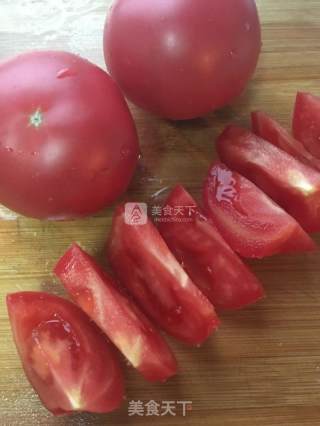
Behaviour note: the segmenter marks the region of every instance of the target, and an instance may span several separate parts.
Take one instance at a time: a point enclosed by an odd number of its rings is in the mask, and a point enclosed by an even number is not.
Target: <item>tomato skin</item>
[[[87,314],[106,334],[115,345],[135,368],[148,380],[152,382],[166,380],[177,373],[177,362],[165,340],[133,302],[128,299],[120,292],[112,278],[96,264],[93,258],[74,243],[59,261],[54,270],[55,274],[59,277],[66,289],[77,303]]]
[[[160,232],[168,245],[194,282],[208,298],[217,309],[239,309],[256,302],[264,296],[263,286],[227,244],[211,221],[200,212],[196,203],[189,193],[181,186],[177,186],[172,191],[163,205],[174,208],[195,206],[195,215],[191,218],[186,217],[187,222],[176,222],[160,221],[159,226]]]
[[[66,300],[56,296],[41,292],[21,292],[7,295],[7,305],[14,339],[27,377],[47,409],[56,415],[67,414],[77,411],[87,411],[100,413],[109,412],[119,407],[123,400],[124,391],[123,376],[118,359],[113,348],[100,331],[78,307]]]
[[[112,80],[103,70],[83,59],[70,53],[49,51],[28,53],[17,57],[0,65],[0,201],[9,208],[27,216],[43,219],[67,219],[89,215],[101,209],[115,200],[127,188],[136,166],[139,152],[137,133],[131,116],[122,94]]]
[[[300,141],[313,156],[320,159],[320,98],[309,93],[299,92],[297,94],[293,118],[293,133],[296,139]]]
[[[265,113],[260,111],[256,111],[251,113],[252,125],[252,131],[258,136],[266,140],[296,158],[303,163],[320,171],[320,160],[316,158],[307,151],[302,143],[297,140],[284,128],[277,122]]]
[[[225,105],[241,94],[255,69],[261,48],[260,24],[254,0],[117,0],[113,6],[105,27],[104,48],[106,63],[111,74],[128,98],[137,105],[162,117],[176,120],[196,118]]]
[[[241,174],[254,183],[279,205],[298,221],[307,232],[316,232],[320,230],[320,174],[315,170],[307,166],[285,152],[247,130],[236,126],[229,126],[218,139],[217,148],[220,158],[227,166]]]
[[[316,250],[316,245],[295,219],[290,216],[254,184],[239,174],[228,169],[224,164],[215,162],[210,168],[204,188],[204,197],[205,210],[232,249],[239,253],[242,257],[253,258],[262,258],[276,254],[312,251]]]
[[[114,215],[113,223],[107,251],[107,256],[114,271],[125,288],[129,291],[140,306],[146,313],[151,318],[167,333],[190,345],[198,345],[204,342],[217,327],[219,322],[212,305],[193,283],[171,252],[156,228],[149,219],[145,225],[134,225],[125,223],[125,211],[124,206],[119,206]]]

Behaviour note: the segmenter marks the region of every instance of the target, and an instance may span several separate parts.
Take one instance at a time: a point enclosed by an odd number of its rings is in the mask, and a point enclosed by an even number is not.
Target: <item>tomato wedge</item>
[[[140,225],[126,224],[124,206],[119,206],[115,212],[108,250],[108,256],[112,266],[119,279],[132,295],[146,313],[161,327],[169,334],[191,345],[198,345],[204,342],[217,327],[219,322],[213,307],[209,301],[198,289],[175,258],[152,222],[148,219],[146,223]]]
[[[210,169],[204,188],[204,202],[207,213],[230,246],[242,256],[250,258],[261,258],[281,253],[312,251],[316,249],[316,245],[295,219],[290,216],[253,183],[237,173],[230,170],[223,163],[214,163]]]
[[[217,147],[221,160],[232,169],[242,174],[253,182],[297,220],[306,231],[313,232],[320,231],[320,173],[300,162],[290,155],[245,129],[234,126],[229,126],[218,139]]]
[[[88,315],[106,334],[115,345],[135,368],[149,381],[165,381],[177,372],[177,364],[175,358],[165,340],[138,308],[117,289],[114,281],[96,263],[93,258],[86,253],[77,245],[73,244],[59,261],[54,270],[55,274],[59,277],[65,287],[77,303]]]
[[[117,358],[114,349],[101,332],[77,306],[66,300],[56,296],[41,292],[19,292],[7,296],[7,305],[14,339],[27,377],[47,409],[56,415],[69,413],[77,411],[85,411],[101,413],[111,411],[119,407],[123,399],[124,388],[122,372]]]
[[[266,140],[299,160],[307,165],[319,170],[320,170],[320,160],[316,158],[307,151],[302,143],[297,140],[284,128],[276,121],[265,113],[264,112],[256,111],[251,114],[252,124],[252,131],[258,136]]]
[[[189,193],[181,186],[177,186],[171,193],[166,201],[164,206],[169,206],[175,211],[180,213],[175,221],[160,217],[159,230],[170,248],[184,267],[193,281],[216,307],[222,309],[238,309],[256,302],[264,296],[264,291],[259,281],[228,245],[214,226],[200,211],[196,203]]]
[[[293,119],[293,133],[296,139],[299,140],[312,155],[320,159],[320,97],[318,97],[308,93],[298,92],[296,99],[296,101]]]

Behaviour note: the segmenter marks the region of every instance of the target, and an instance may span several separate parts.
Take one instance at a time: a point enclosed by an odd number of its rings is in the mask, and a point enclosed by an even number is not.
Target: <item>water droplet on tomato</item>
[[[251,26],[249,22],[246,22],[245,25],[245,29],[248,33],[251,29]]]
[[[11,152],[13,152],[13,148],[9,147],[5,147],[6,151]]]
[[[74,76],[76,75],[76,71],[72,70],[69,68],[65,68],[58,71],[57,75],[56,75],[58,79],[61,79]]]
[[[181,315],[182,311],[182,306],[178,306],[176,309],[176,313],[179,315]]]
[[[132,151],[128,148],[122,148],[120,152],[121,153],[121,157],[124,158],[126,158],[130,156],[131,152]]]

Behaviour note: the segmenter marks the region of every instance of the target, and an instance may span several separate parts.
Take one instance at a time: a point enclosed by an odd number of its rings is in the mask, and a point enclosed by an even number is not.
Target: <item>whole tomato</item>
[[[25,215],[37,218],[64,219],[79,217],[94,213],[111,203],[127,188],[136,166],[139,153],[138,139],[134,123],[122,94],[109,76],[103,70],[83,59],[70,53],[49,51],[24,54],[0,65],[0,202],[11,209]]]
[[[189,119],[201,116],[230,102],[242,92],[255,69],[261,48],[261,37],[259,20],[255,0],[116,0],[106,23],[104,38],[105,59],[110,72],[128,98],[139,106],[163,117],[171,119]]]

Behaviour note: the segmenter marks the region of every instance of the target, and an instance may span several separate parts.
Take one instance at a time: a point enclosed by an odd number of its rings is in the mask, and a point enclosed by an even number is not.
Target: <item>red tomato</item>
[[[212,305],[193,283],[170,251],[159,233],[149,219],[146,224],[140,225],[127,224],[125,220],[125,208],[121,205],[115,212],[108,250],[108,257],[115,272],[122,283],[149,316],[169,334],[191,345],[198,345],[204,342],[217,326],[219,322]]]
[[[7,303],[10,320],[15,341],[26,375],[46,408],[56,415],[78,411],[86,411],[102,413],[111,411],[119,407],[123,399],[123,377],[117,357],[113,349],[100,331],[78,307],[66,300],[56,296],[40,292],[21,292],[7,296]]]
[[[264,296],[264,292],[262,286],[256,278],[227,244],[213,225],[205,216],[201,214],[195,202],[182,186],[178,186],[171,192],[164,206],[168,206],[177,211],[182,211],[182,216],[178,217],[179,221],[163,221],[164,217],[159,224],[159,230],[170,248],[184,267],[194,282],[216,307],[224,309],[237,309],[255,302]],[[194,213],[189,216],[190,206]]]
[[[320,98],[308,93],[298,92],[296,100],[295,109],[293,119],[293,131],[295,138],[301,142],[311,154],[320,159]]]
[[[298,223],[254,184],[236,172],[233,172],[221,163],[214,163],[209,172],[204,189],[204,200],[206,211],[230,246],[242,256],[250,258],[261,258],[281,253],[288,253],[300,251],[312,251],[316,249],[315,244]]]
[[[299,222],[304,229],[311,232],[320,231],[320,173],[300,162],[290,155],[245,129],[234,126],[229,126],[218,139],[218,152],[222,161],[232,169],[237,171],[252,181]]]
[[[114,201],[127,187],[136,166],[139,151],[136,131],[133,121],[123,97],[116,85],[104,71],[82,58],[68,53],[58,52],[36,52],[22,55],[0,65],[0,202],[21,214],[38,218],[64,219],[87,215],[93,213]]]
[[[188,119],[200,116],[229,103],[243,91],[256,66],[261,47],[260,24],[254,0],[117,0],[114,4],[109,18],[106,23],[104,41],[105,59],[112,76],[117,82],[127,97],[139,106],[163,117],[171,119]]]
[[[252,120],[252,131],[258,136],[266,140],[289,154],[295,157],[300,161],[320,171],[320,160],[311,155],[309,151],[306,150],[303,144],[290,135],[290,133],[277,122],[265,113],[261,112],[253,112],[251,116]]]
[[[70,294],[78,304],[106,334],[115,345],[135,368],[149,381],[164,381],[176,373],[177,365],[175,358],[166,342],[145,316],[136,306],[120,293],[112,279],[103,271],[99,267],[92,258],[74,243],[57,264],[54,271]]]

